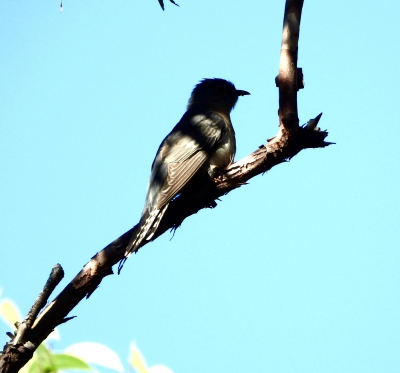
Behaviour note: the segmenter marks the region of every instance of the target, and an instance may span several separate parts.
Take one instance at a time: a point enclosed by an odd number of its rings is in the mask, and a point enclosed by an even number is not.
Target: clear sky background
[[[234,372],[400,372],[400,337],[399,118],[399,1],[304,1],[299,48],[299,66],[305,70],[305,89],[299,92],[299,115],[302,124],[322,112],[321,128],[330,130],[328,140],[338,143],[330,148],[303,151],[288,163],[278,166],[223,198],[215,210],[204,210],[185,221],[172,240],[169,232],[129,259],[120,276],[108,276],[90,299],[81,303],[71,314],[79,317],[58,328],[62,338],[54,347],[60,351],[74,342],[93,341],[106,344],[126,360],[130,342],[135,341],[150,365],[165,364],[175,373]],[[142,210],[150,167],[159,143],[181,117],[193,86],[202,78],[217,77],[231,80],[239,88],[252,93],[240,99],[232,115],[237,137],[237,159],[244,157],[277,132],[278,91],[273,81],[278,72],[284,1],[179,0],[180,9],[167,2],[163,13],[156,0],[124,1],[64,1],[64,11],[60,14],[58,1],[5,1],[0,1],[0,173],[0,229],[1,235],[0,286],[26,313],[41,289],[54,263],[63,264],[66,275],[57,294],[94,254],[138,222]],[[0,324],[2,345],[7,341],[5,325]]]

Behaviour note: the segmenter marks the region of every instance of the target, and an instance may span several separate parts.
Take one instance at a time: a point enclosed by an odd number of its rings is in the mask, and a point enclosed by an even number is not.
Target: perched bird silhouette
[[[247,91],[237,90],[233,84],[226,79],[203,79],[193,90],[187,106],[187,110],[181,119],[161,143],[152,165],[151,174],[148,185],[145,206],[139,224],[126,249],[125,255],[126,259],[132,252],[136,252],[144,240],[151,240],[155,233],[171,200],[180,194],[189,193],[201,183],[214,178],[218,176],[220,171],[233,162],[236,149],[235,135],[230,118],[230,113],[237,101],[239,96],[248,95]]]

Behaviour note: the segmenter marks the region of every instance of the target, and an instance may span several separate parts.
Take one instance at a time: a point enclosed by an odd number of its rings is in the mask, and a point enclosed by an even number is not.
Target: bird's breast
[[[211,169],[217,167],[221,170],[225,168],[232,163],[235,155],[236,149],[235,134],[234,136],[233,128],[228,128],[223,137],[220,141],[215,151],[211,156],[209,161]]]

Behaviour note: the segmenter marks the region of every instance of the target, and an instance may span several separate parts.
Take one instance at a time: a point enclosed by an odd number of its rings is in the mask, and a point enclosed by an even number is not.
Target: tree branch
[[[297,107],[297,90],[298,92],[297,67],[298,43],[300,28],[301,13],[303,4],[303,0],[286,0],[285,11],[283,24],[282,39],[280,58],[279,74],[276,81],[279,88],[279,111],[280,127],[289,131],[295,133],[298,127],[299,123]]]
[[[43,289],[36,300],[22,323],[17,322],[15,325],[17,329],[14,336],[12,333],[6,333],[11,337],[11,341],[5,347],[0,359],[0,372],[17,371],[33,356],[33,353],[37,347],[27,337],[32,325],[40,311],[46,304],[49,297],[55,288],[63,278],[64,272],[61,266],[57,263],[53,268],[49,277]]]
[[[227,167],[219,178],[214,180],[195,197],[191,196],[190,200],[182,195],[172,201],[162,220],[153,240],[169,229],[177,229],[187,217],[206,207],[213,208],[217,206],[216,199],[245,184],[251,178],[267,171],[273,167],[292,158],[303,149],[324,147],[332,144],[324,141],[329,132],[319,130],[317,126],[322,114],[311,120],[303,126],[299,126],[299,121],[297,111],[297,92],[302,86],[302,72],[297,67],[297,58],[299,30],[303,0],[287,0],[283,25],[282,42],[279,71],[276,81],[279,91],[279,132],[265,144],[243,159]],[[96,289],[104,277],[113,274],[112,267],[124,258],[125,249],[138,226],[136,225],[95,255],[56,298],[48,305],[34,322],[32,326],[15,340],[8,343],[0,357],[0,373],[16,373],[32,356],[33,352],[55,327],[69,320],[67,316],[72,309],[84,298],[88,298]],[[146,245],[146,240],[141,246]]]

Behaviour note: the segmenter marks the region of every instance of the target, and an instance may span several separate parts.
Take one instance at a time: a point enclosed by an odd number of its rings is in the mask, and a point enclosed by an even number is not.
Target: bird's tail
[[[124,264],[127,259],[133,252],[137,252],[140,247],[141,247],[144,240],[149,241],[152,239],[169,204],[167,204],[160,209],[154,209],[149,213],[147,209],[143,213],[137,228],[133,234],[129,243],[126,248],[124,256],[125,256],[120,262],[118,266],[118,274],[120,273]]]
[[[128,258],[130,254],[137,251],[141,245],[144,240],[149,241],[152,239],[169,204],[165,204],[161,209],[154,208],[150,213],[146,212],[143,214],[139,223],[139,230],[132,237],[126,249],[125,253],[125,257]]]

